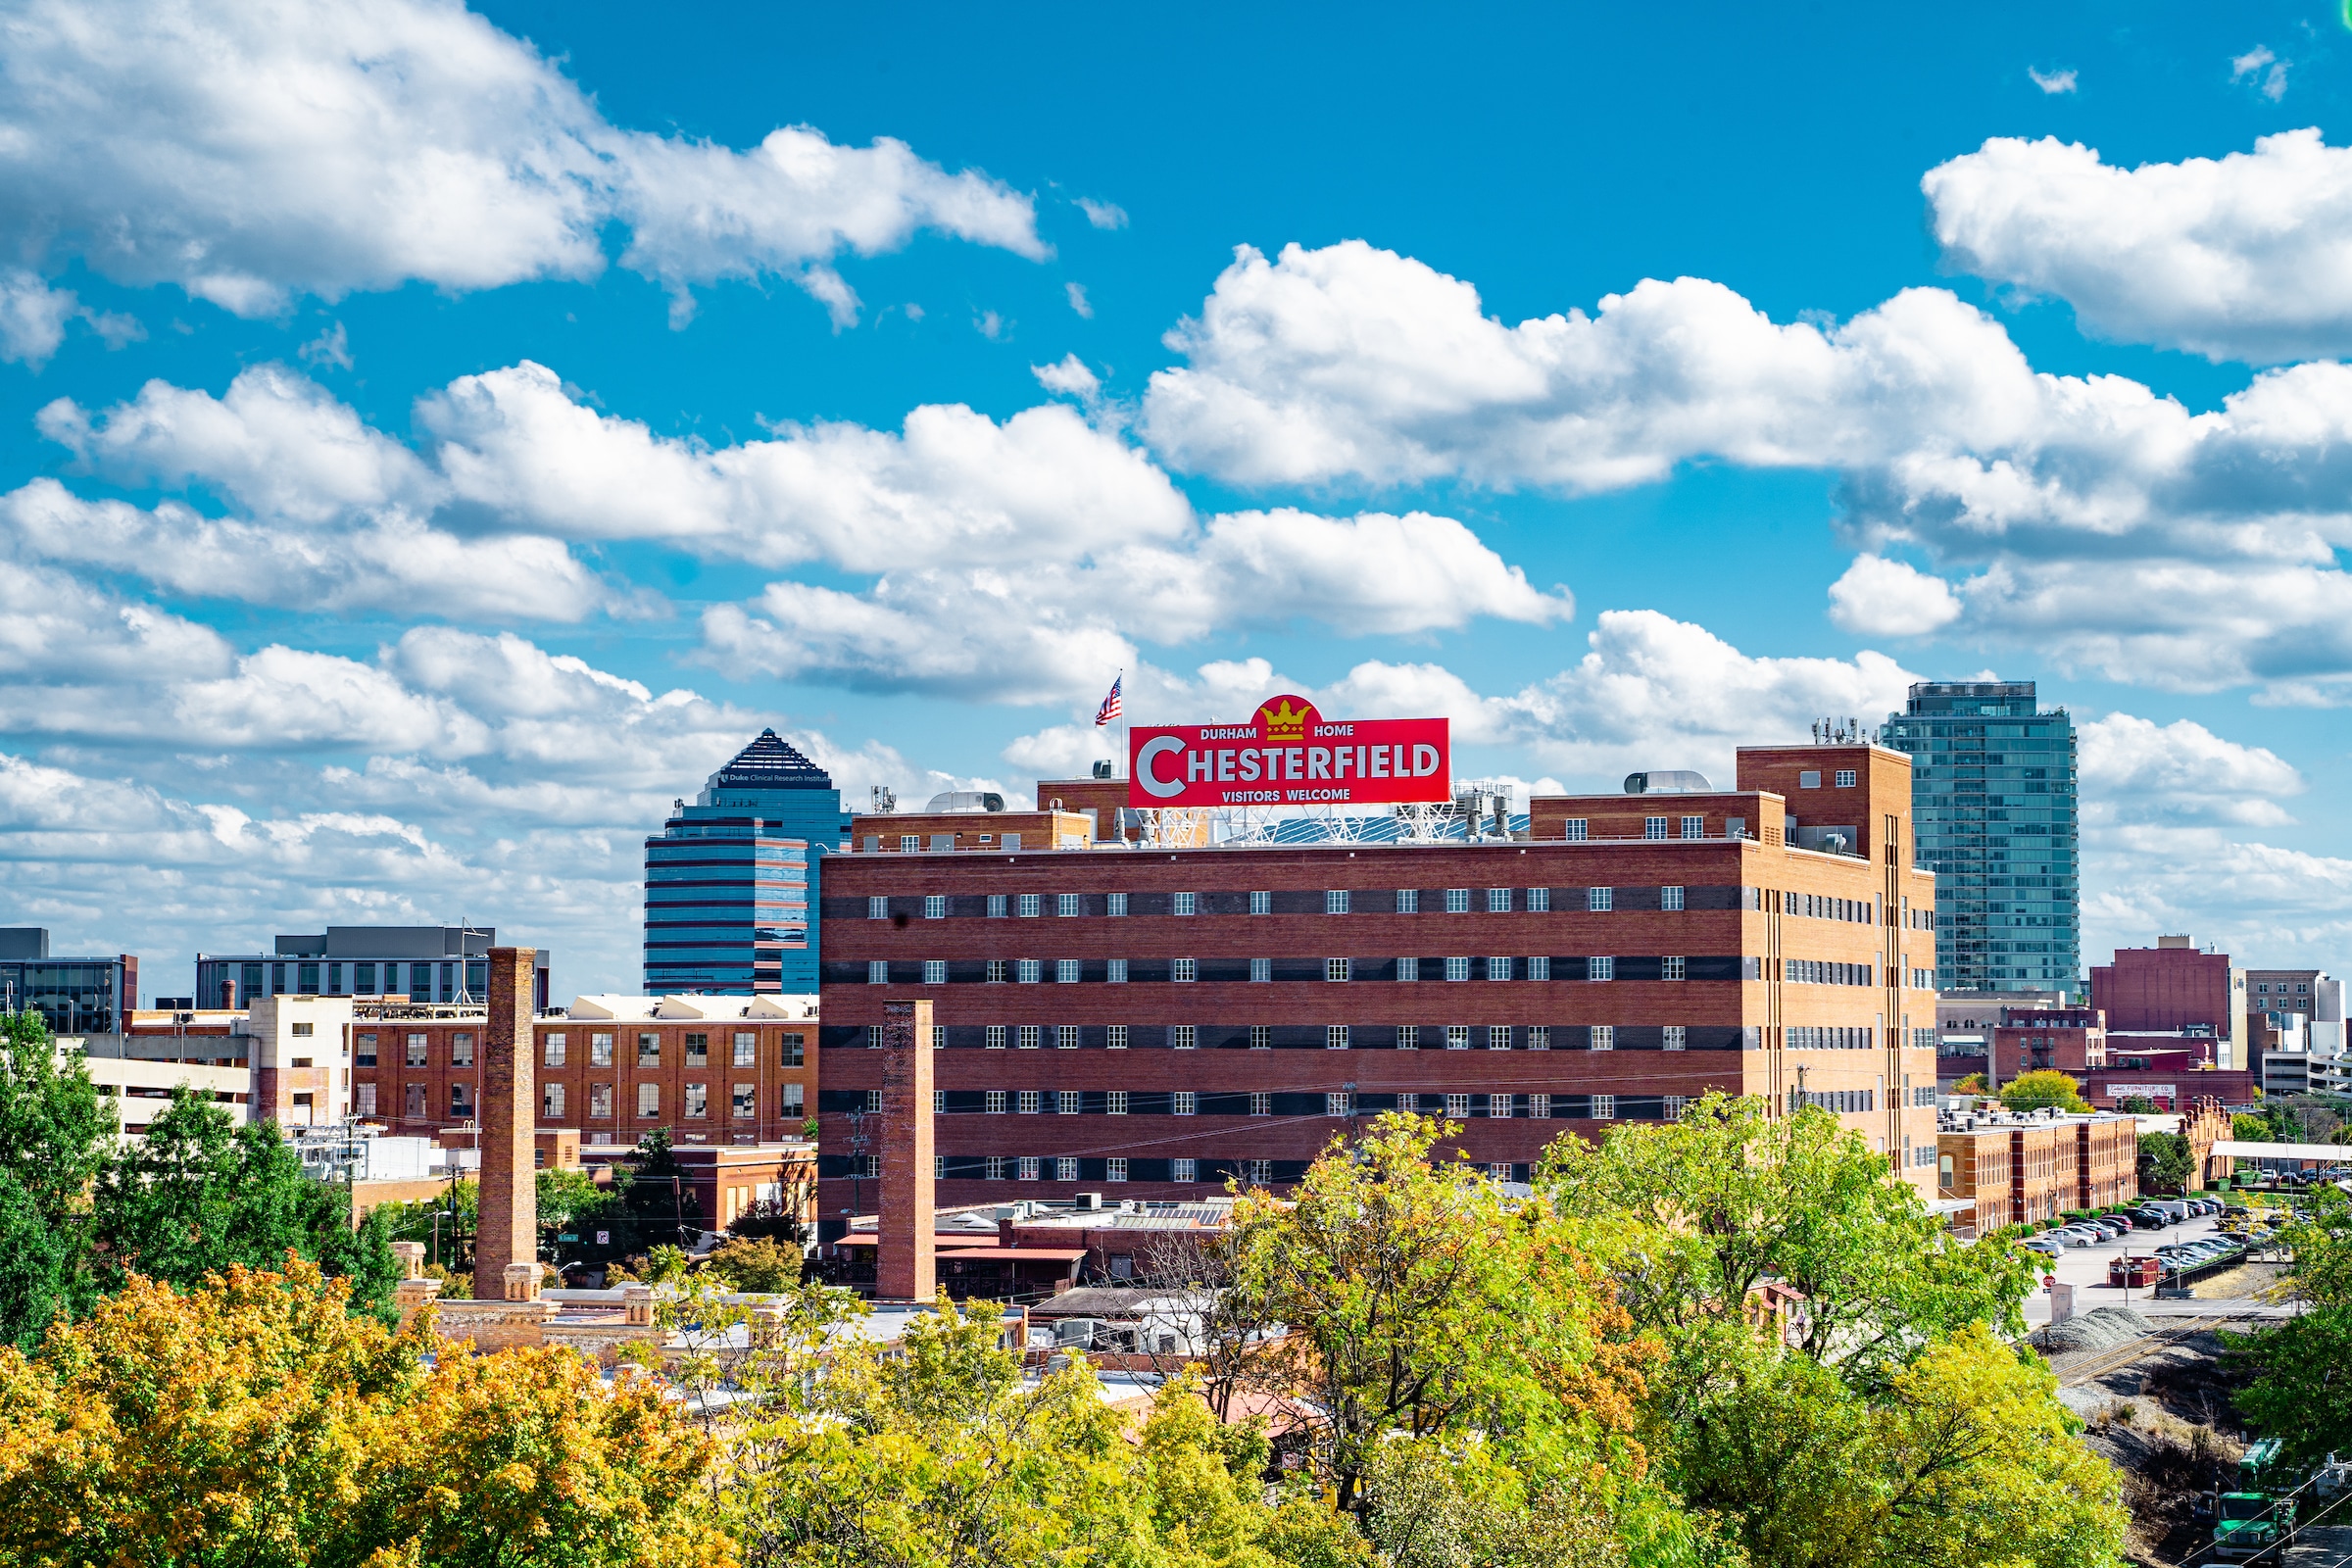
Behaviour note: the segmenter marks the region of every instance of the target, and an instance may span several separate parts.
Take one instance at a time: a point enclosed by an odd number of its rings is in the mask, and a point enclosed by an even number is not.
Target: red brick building
[[[1122,1199],[1194,1199],[1240,1180],[1288,1183],[1355,1116],[1403,1107],[1449,1118],[1467,1156],[1520,1180],[1563,1131],[1593,1138],[1618,1121],[1666,1119],[1710,1088],[1830,1107],[1923,1188],[1935,1182],[1934,877],[1913,867],[1909,759],[1869,745],[1742,750],[1735,791],[1537,800],[1529,841],[1021,852],[856,853],[827,858],[820,906],[826,1084],[821,1096],[822,1210],[832,1231],[879,1155],[877,1037],[885,1003],[924,998],[935,1004],[937,1166],[943,1204],[1057,1197],[1116,1182]]]
[[[2080,1080],[2088,1072],[2108,1066],[2108,1048],[2103,1016],[2094,1008],[2067,1007],[2002,1008],[1999,1023],[1991,1030],[1990,1054],[1998,1084],[2008,1084],[2026,1071],[2056,1070]]]
[[[2231,966],[2229,955],[2199,951],[2188,936],[2163,936],[2155,949],[2116,949],[2113,963],[2091,967],[2091,1007],[2105,1014],[2108,1029],[2115,1034],[2167,1033],[2214,1041],[2219,1067],[2244,1069],[2249,1065],[2245,1057],[2246,975]]]
[[[820,1054],[815,1002],[808,997],[764,996],[580,997],[565,1011],[543,1013],[533,1021],[538,1125],[578,1128],[585,1144],[632,1147],[652,1128],[666,1127],[676,1145],[760,1143],[799,1138],[815,1102]],[[360,1003],[352,1009],[351,1115],[384,1123],[395,1133],[428,1136],[478,1120],[486,1009],[479,1006]]]

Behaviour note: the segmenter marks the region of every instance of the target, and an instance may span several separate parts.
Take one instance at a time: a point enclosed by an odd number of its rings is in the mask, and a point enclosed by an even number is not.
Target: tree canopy
[[[2025,1072],[2001,1087],[1998,1097],[2002,1104],[2010,1110],[2023,1112],[2045,1108],[2077,1113],[2088,1112],[2092,1107],[2080,1094],[2080,1083],[2068,1074],[2052,1069],[2037,1069]]]

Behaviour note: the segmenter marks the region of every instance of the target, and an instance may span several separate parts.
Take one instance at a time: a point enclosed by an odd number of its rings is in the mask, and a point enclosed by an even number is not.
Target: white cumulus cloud
[[[1831,619],[1843,628],[1867,636],[1925,636],[1949,624],[1963,613],[1960,601],[1948,582],[1900,562],[1866,553],[1858,557],[1830,588]]]
[[[233,5],[212,0],[27,0],[0,30],[0,205],[28,266],[79,256],[98,272],[130,285],[171,283],[242,316],[276,314],[304,291],[328,299],[418,279],[453,291],[597,274],[607,263],[599,229],[615,222],[627,236],[620,263],[668,286],[684,318],[697,283],[772,274],[796,280],[846,321],[858,303],[833,265],[842,254],[893,250],[923,228],[1039,258],[1033,200],[976,172],[950,173],[890,137],[863,148],[836,145],[810,126],[784,126],[746,150],[612,126],[580,89],[532,47],[449,0],[253,0]]]
[[[2082,144],[1999,137],[1931,170],[1922,180],[1948,263],[1992,280],[2069,302],[2086,329],[2109,338],[2184,349],[2214,359],[2270,363],[2352,352],[2352,149],[2328,147],[2317,126],[2262,137],[2250,152],[2123,169]]]

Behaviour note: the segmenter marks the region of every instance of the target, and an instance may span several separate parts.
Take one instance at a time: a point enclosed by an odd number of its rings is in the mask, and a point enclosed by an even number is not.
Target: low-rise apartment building
[[[2047,1222],[2067,1212],[2124,1203],[2137,1198],[2136,1120],[2129,1115],[2018,1116],[1988,1111],[1954,1117],[1936,1135],[1938,1199],[1970,1201],[1975,1206],[1955,1218],[1955,1226],[1978,1236],[2010,1224]]]
[[[667,1127],[675,1144],[756,1144],[799,1137],[814,1103],[820,1050],[815,998],[760,994],[757,996],[583,996],[564,1010],[539,1014],[533,1027],[540,1126],[579,1128],[587,1146],[632,1146],[655,1127]],[[426,1135],[478,1120],[486,1009],[481,1007],[363,1002],[352,1014],[354,1115],[382,1121],[396,1132]]]

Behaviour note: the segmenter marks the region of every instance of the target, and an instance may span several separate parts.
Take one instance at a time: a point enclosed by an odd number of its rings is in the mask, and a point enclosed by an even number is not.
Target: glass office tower
[[[652,995],[697,992],[814,993],[817,988],[817,941],[810,915],[821,856],[841,845],[851,823],[829,775],[770,730],[766,730],[712,776],[692,806],[679,802],[662,836],[646,840],[645,988]]]
[[[2038,711],[2034,682],[1929,682],[1912,685],[1904,712],[1889,715],[1879,741],[1913,758],[1915,832],[1919,858],[1936,874],[1938,987],[1939,991],[2081,990],[2079,824],[2075,732],[2066,710]]]

